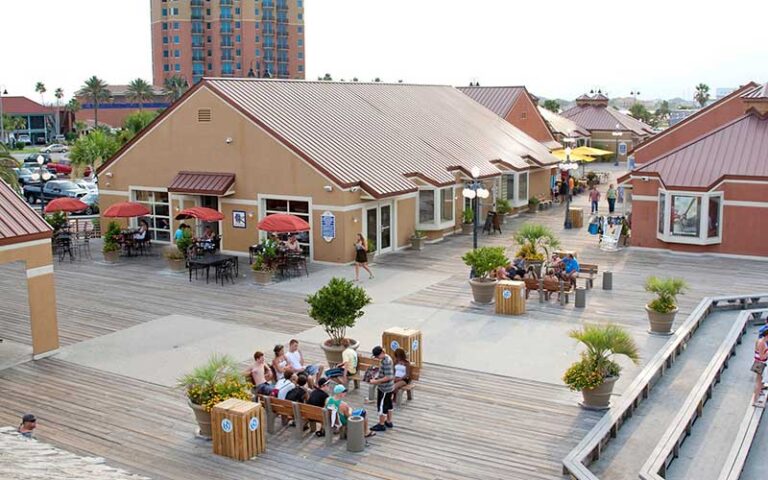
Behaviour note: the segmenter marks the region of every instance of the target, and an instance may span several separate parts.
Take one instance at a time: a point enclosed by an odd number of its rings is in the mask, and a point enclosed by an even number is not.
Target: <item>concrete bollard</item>
[[[604,271],[603,273],[603,277],[602,286],[603,290],[612,290],[613,276],[611,271]]]
[[[350,452],[362,452],[365,448],[364,425],[364,420],[362,416],[355,415],[348,418],[347,423],[347,450]]]
[[[586,300],[586,288],[582,287],[576,287],[575,293],[574,308],[585,308]]]

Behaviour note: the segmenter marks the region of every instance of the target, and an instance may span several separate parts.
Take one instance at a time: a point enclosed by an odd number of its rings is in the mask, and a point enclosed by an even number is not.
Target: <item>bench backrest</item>
[[[324,422],[325,416],[331,413],[327,409],[311,405],[300,403],[296,404],[300,413],[302,420],[312,421],[319,422]]]
[[[525,285],[528,290],[538,290],[539,286],[539,279],[529,278],[524,278]]]
[[[580,266],[580,273],[597,273],[598,271],[598,265],[596,264],[584,264],[580,263],[579,268]]]
[[[358,371],[364,371],[373,366],[380,366],[380,360],[374,358],[368,357],[364,357],[360,355],[358,357]]]
[[[412,381],[416,381],[419,380],[420,374],[420,367],[413,365],[411,365],[410,372],[410,377]]]
[[[288,400],[284,400],[273,397],[271,397],[269,403],[273,412],[278,415],[281,415],[293,417],[294,414],[293,409],[293,402]]]

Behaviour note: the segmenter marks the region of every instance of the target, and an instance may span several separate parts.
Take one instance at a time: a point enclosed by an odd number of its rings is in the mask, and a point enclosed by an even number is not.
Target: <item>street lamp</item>
[[[617,123],[615,127],[615,131],[611,133],[615,140],[615,146],[616,150],[615,157],[615,161],[614,166],[618,166],[619,164],[618,153],[619,155],[619,144],[620,138],[622,135],[621,129],[621,125]]]
[[[46,184],[52,177],[51,173],[43,166],[45,159],[42,155],[38,155],[36,159],[39,166],[39,173],[32,174],[32,181],[40,181],[41,214],[44,218],[45,201],[44,188]]]
[[[565,213],[564,228],[567,229],[572,229],[572,221],[569,215],[569,210],[571,198],[571,193],[569,185],[570,171],[578,168],[578,164],[570,162],[570,155],[572,152],[571,146],[565,147],[566,160],[559,165],[560,170],[565,173],[564,185],[564,189],[566,201]]]
[[[471,173],[473,180],[470,185],[463,189],[462,196],[473,201],[473,249],[477,249],[478,243],[477,238],[477,234],[479,210],[479,198],[486,199],[490,193],[478,179],[480,172],[480,168],[476,166],[471,169]]]
[[[3,112],[3,107],[2,96],[8,94],[8,93],[4,86],[0,86],[0,143],[5,143],[4,121]]]

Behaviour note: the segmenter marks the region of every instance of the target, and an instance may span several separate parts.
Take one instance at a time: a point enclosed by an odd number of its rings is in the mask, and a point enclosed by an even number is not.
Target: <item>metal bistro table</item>
[[[210,269],[212,267],[216,268],[221,266],[232,260],[234,266],[236,275],[239,275],[239,260],[237,256],[229,255],[215,254],[211,255],[205,254],[203,256],[190,258],[188,259],[189,279],[190,283],[192,280],[192,272],[195,271],[204,269],[206,273],[206,283],[209,283]]]

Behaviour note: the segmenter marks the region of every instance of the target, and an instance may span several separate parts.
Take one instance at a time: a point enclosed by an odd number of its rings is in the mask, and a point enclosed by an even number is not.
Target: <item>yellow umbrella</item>
[[[590,156],[594,157],[599,156],[614,155],[616,152],[604,150],[596,148],[583,146],[573,149],[572,156],[574,152],[580,155]]]
[[[587,155],[578,153],[574,149],[570,155],[570,161],[579,161],[590,162],[594,160],[594,158]],[[567,158],[566,154],[564,149],[559,149],[551,152],[554,156],[561,160],[566,160]]]

